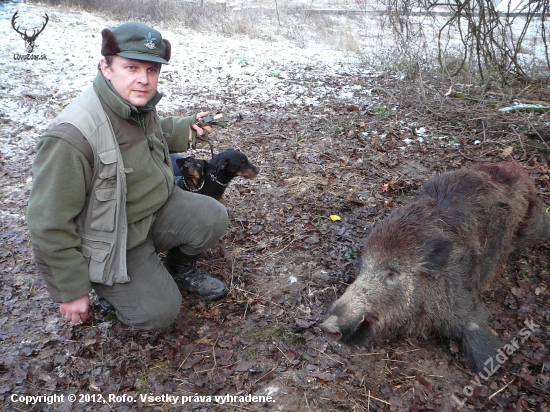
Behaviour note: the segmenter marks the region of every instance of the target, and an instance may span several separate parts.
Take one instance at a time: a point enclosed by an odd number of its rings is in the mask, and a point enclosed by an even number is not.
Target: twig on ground
[[[515,381],[515,379],[513,379],[509,382],[503,387],[488,397],[489,401],[490,400],[499,393],[506,389],[509,385]]]

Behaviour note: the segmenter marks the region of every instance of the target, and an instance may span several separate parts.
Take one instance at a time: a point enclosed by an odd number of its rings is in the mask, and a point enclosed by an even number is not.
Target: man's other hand
[[[60,303],[60,313],[64,316],[66,320],[70,322],[77,323],[81,320],[84,322],[88,319],[89,300],[89,296],[86,295],[79,298],[73,300],[69,302]]]

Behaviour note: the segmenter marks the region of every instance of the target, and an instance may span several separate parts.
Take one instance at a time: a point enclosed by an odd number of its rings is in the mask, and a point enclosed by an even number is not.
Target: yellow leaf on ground
[[[507,146],[509,147],[505,148],[501,154],[502,157],[507,157],[511,155],[513,151],[513,147],[511,146]]]

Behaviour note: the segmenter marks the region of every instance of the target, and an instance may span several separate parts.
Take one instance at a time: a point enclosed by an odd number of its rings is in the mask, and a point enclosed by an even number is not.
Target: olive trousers
[[[175,186],[169,199],[159,211],[144,243],[127,251],[127,271],[131,282],[109,286],[97,283],[91,283],[94,290],[114,306],[117,317],[125,324],[144,330],[164,329],[170,326],[178,316],[182,300],[182,296],[171,275],[164,267],[157,254],[179,246],[184,254],[193,256],[202,253],[215,245],[226,231],[228,224],[227,210],[223,205],[211,197],[184,191]]]

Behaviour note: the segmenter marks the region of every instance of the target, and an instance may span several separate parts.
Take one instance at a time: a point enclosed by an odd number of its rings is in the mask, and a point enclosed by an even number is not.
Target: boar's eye
[[[399,275],[400,275],[398,271],[390,269],[391,270],[388,270],[384,279],[385,282],[391,284],[395,282],[399,279]]]

